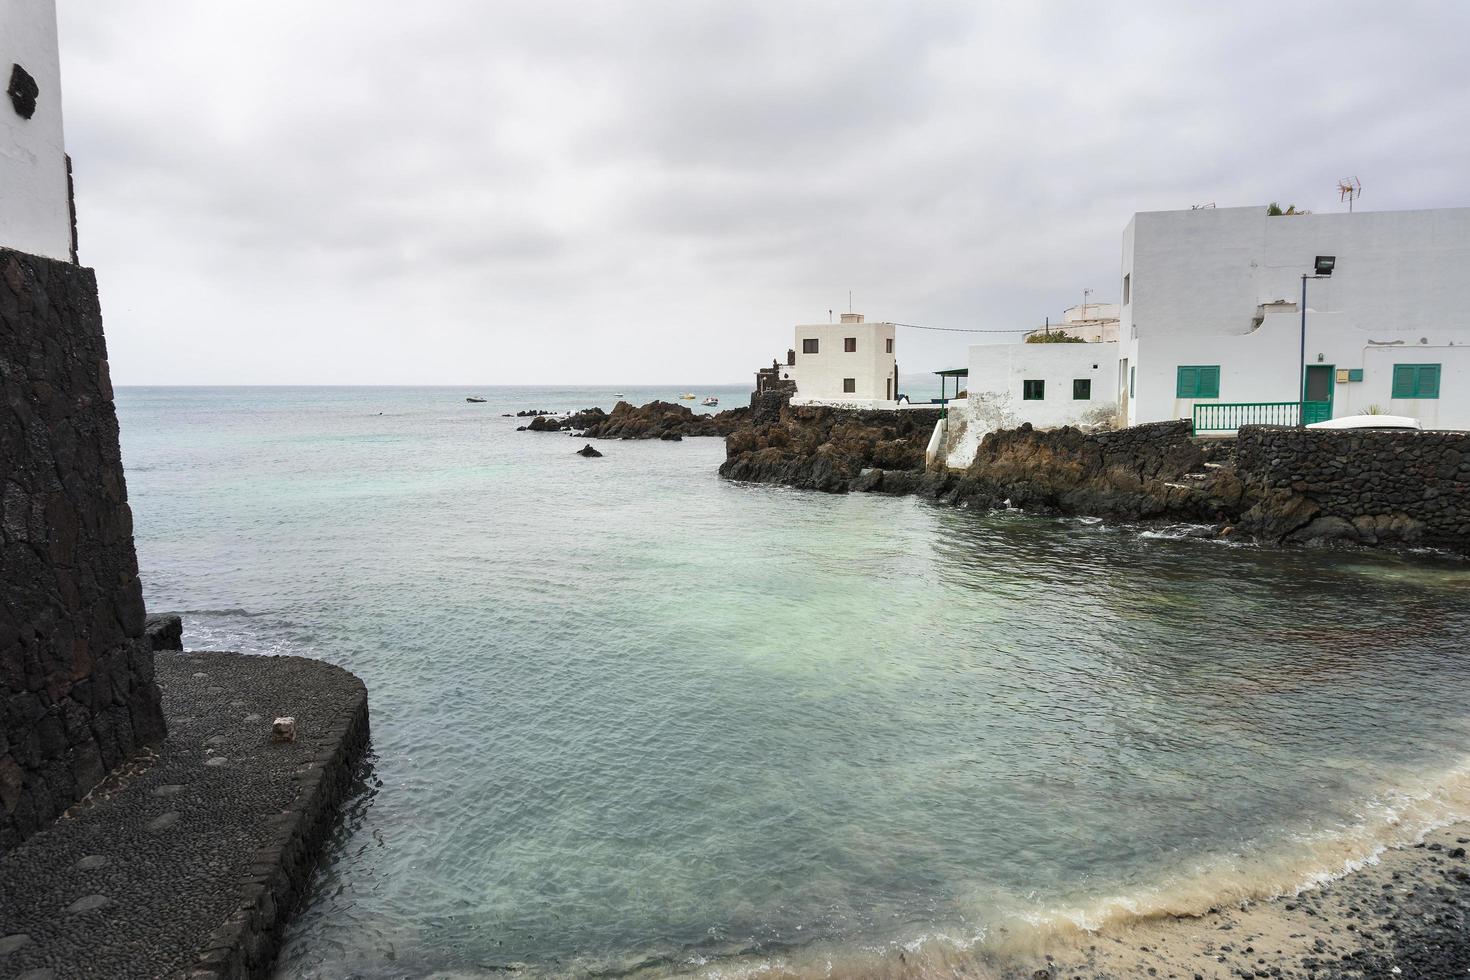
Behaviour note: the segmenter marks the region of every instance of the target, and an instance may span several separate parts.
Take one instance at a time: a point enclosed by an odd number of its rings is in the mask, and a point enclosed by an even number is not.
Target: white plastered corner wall
[[[0,91],[0,246],[60,260],[71,259],[72,227],[66,169],[55,0],[0,0],[0,90],[9,86],[13,65],[19,64],[35,81],[39,90],[34,114],[27,120],[16,111],[9,96]]]

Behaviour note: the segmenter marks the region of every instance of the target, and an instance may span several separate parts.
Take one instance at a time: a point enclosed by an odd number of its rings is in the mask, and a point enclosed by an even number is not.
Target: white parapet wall
[[[31,116],[26,118],[10,96],[0,92],[0,246],[55,259],[72,259],[72,225],[64,142],[55,0],[0,0],[0,90],[10,86],[15,65],[33,80],[37,91]]]

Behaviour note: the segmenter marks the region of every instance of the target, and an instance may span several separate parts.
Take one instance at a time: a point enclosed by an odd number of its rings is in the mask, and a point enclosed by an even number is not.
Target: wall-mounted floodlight
[[[1319,276],[1331,276],[1335,265],[1335,256],[1325,256],[1319,255],[1315,257],[1315,274]]]

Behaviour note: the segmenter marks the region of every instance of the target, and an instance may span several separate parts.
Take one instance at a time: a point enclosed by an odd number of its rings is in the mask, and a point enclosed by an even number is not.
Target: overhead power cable
[[[958,332],[988,334],[1025,333],[1030,332],[1036,328],[989,329],[961,328],[952,328],[918,325],[902,323],[895,323],[894,326],[923,330],[942,332]]]

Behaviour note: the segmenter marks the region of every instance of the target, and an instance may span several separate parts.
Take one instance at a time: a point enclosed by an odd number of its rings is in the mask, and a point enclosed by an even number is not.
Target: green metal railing
[[[1300,412],[1300,402],[1271,402],[1267,403],[1217,403],[1195,404],[1193,408],[1193,429],[1195,433],[1208,432],[1232,432],[1245,425],[1275,425],[1294,426],[1298,424]]]

